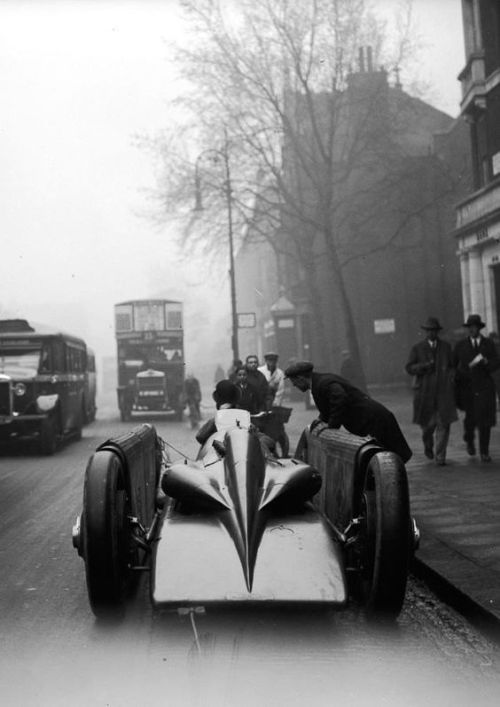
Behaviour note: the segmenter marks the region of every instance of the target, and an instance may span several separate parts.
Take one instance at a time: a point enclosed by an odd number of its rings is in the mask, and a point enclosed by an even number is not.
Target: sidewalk
[[[407,466],[410,487],[411,509],[421,532],[420,546],[416,554],[416,571],[437,584],[440,591],[454,595],[454,599],[476,615],[491,632],[500,635],[500,413],[498,426],[492,429],[490,452],[493,459],[492,463],[481,463],[478,457],[468,457],[462,440],[463,426],[463,413],[459,413],[461,420],[452,424],[446,466],[438,467],[424,456],[420,428],[412,423],[412,391],[403,389],[379,389],[370,391],[372,396],[387,406],[396,416],[414,453]]]

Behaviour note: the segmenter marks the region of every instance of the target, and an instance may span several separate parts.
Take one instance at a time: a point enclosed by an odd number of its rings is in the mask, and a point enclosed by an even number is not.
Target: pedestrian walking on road
[[[426,333],[426,339],[417,343],[411,349],[405,369],[413,378],[412,388],[414,393],[413,406],[413,422],[421,426],[425,457],[435,459],[438,466],[446,465],[446,455],[451,423],[458,419],[455,401],[455,373],[452,348],[449,343],[440,339],[439,334],[442,328],[437,318],[429,317],[421,327]]]
[[[332,428],[339,428],[342,424],[346,430],[356,435],[374,437],[385,449],[397,453],[405,464],[411,458],[412,453],[395,417],[389,410],[340,376],[328,373],[315,373],[311,362],[299,361],[285,369],[285,375],[293,385],[303,392],[311,390],[314,401],[319,411],[319,418],[317,422],[323,422]]]
[[[196,379],[192,373],[189,373],[186,378],[184,384],[184,394],[185,402],[189,409],[189,416],[191,427],[196,430],[200,422],[201,418],[200,404],[202,398],[200,384],[197,378]]]
[[[492,373],[499,368],[500,362],[495,345],[489,338],[482,336],[480,330],[486,326],[478,314],[471,314],[463,326],[468,329],[468,336],[457,343],[454,352],[454,364],[457,370],[457,403],[459,408],[465,411],[463,438],[466,444],[468,455],[476,455],[475,438],[475,430],[478,429],[480,458],[484,462],[491,462],[489,448],[491,429],[496,423],[496,389]]]

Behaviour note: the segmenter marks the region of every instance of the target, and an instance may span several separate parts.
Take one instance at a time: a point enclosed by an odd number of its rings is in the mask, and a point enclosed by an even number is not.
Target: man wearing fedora
[[[468,336],[456,343],[454,354],[454,362],[456,369],[457,398],[459,407],[465,411],[463,438],[467,446],[467,453],[472,456],[476,454],[475,441],[475,429],[478,428],[480,458],[484,462],[490,462],[489,448],[491,428],[496,424],[496,411],[495,384],[491,373],[500,366],[495,346],[492,340],[481,335],[481,330],[486,326],[479,314],[471,314],[463,326],[468,329]]]
[[[397,453],[405,464],[411,458],[412,453],[394,415],[380,403],[376,401],[342,377],[335,374],[314,372],[312,363],[307,361],[298,361],[285,369],[285,375],[293,385],[303,392],[310,390],[319,413],[319,419],[312,423],[311,429],[320,422],[325,423],[331,428],[338,429],[341,425],[354,435],[374,437],[385,449]]]
[[[437,318],[429,317],[421,327],[426,333],[426,338],[412,346],[405,369],[413,378],[414,399],[413,404],[413,422],[421,427],[425,454],[427,458],[436,460],[437,465],[442,466],[446,464],[446,455],[451,423],[458,419],[455,402],[454,380],[455,376],[452,347],[449,343],[440,339],[439,334],[442,328]]]

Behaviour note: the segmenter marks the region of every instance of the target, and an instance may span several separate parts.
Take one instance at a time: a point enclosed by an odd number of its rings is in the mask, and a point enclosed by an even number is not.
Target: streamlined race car
[[[105,443],[91,456],[86,470],[82,511],[73,530],[73,543],[85,562],[87,586],[91,608],[98,618],[123,612],[127,590],[136,571],[149,570],[151,600],[155,609],[190,608],[224,605],[306,604],[343,608],[350,598],[362,603],[370,613],[397,617],[403,604],[409,564],[417,535],[410,516],[406,472],[401,460],[372,441],[325,429],[304,430],[295,458],[277,458],[270,454],[261,434],[252,424],[248,412],[241,410],[221,410],[216,413],[214,431],[201,448],[196,459],[171,463],[153,426],[145,425]]]

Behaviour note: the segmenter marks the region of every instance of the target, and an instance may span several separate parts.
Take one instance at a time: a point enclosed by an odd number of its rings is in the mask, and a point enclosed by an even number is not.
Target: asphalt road
[[[67,444],[53,457],[40,457],[34,448],[0,453],[0,701],[3,706],[73,706],[120,707],[152,704],[237,706],[352,705],[494,705],[500,701],[500,650],[468,625],[465,620],[435,598],[423,584],[411,579],[406,604],[396,627],[371,625],[355,607],[342,612],[240,611],[209,613],[192,617],[175,614],[154,615],[148,601],[148,582],[145,576],[122,624],[103,626],[95,622],[87,601],[83,563],[71,546],[71,527],[81,507],[84,469],[88,457],[100,442],[135,425],[120,422],[112,398],[101,402],[97,421],[85,429],[82,441]],[[154,420],[160,435],[181,451],[193,457],[197,447],[187,423]],[[301,428],[313,416],[299,403],[288,427],[294,448]]]

